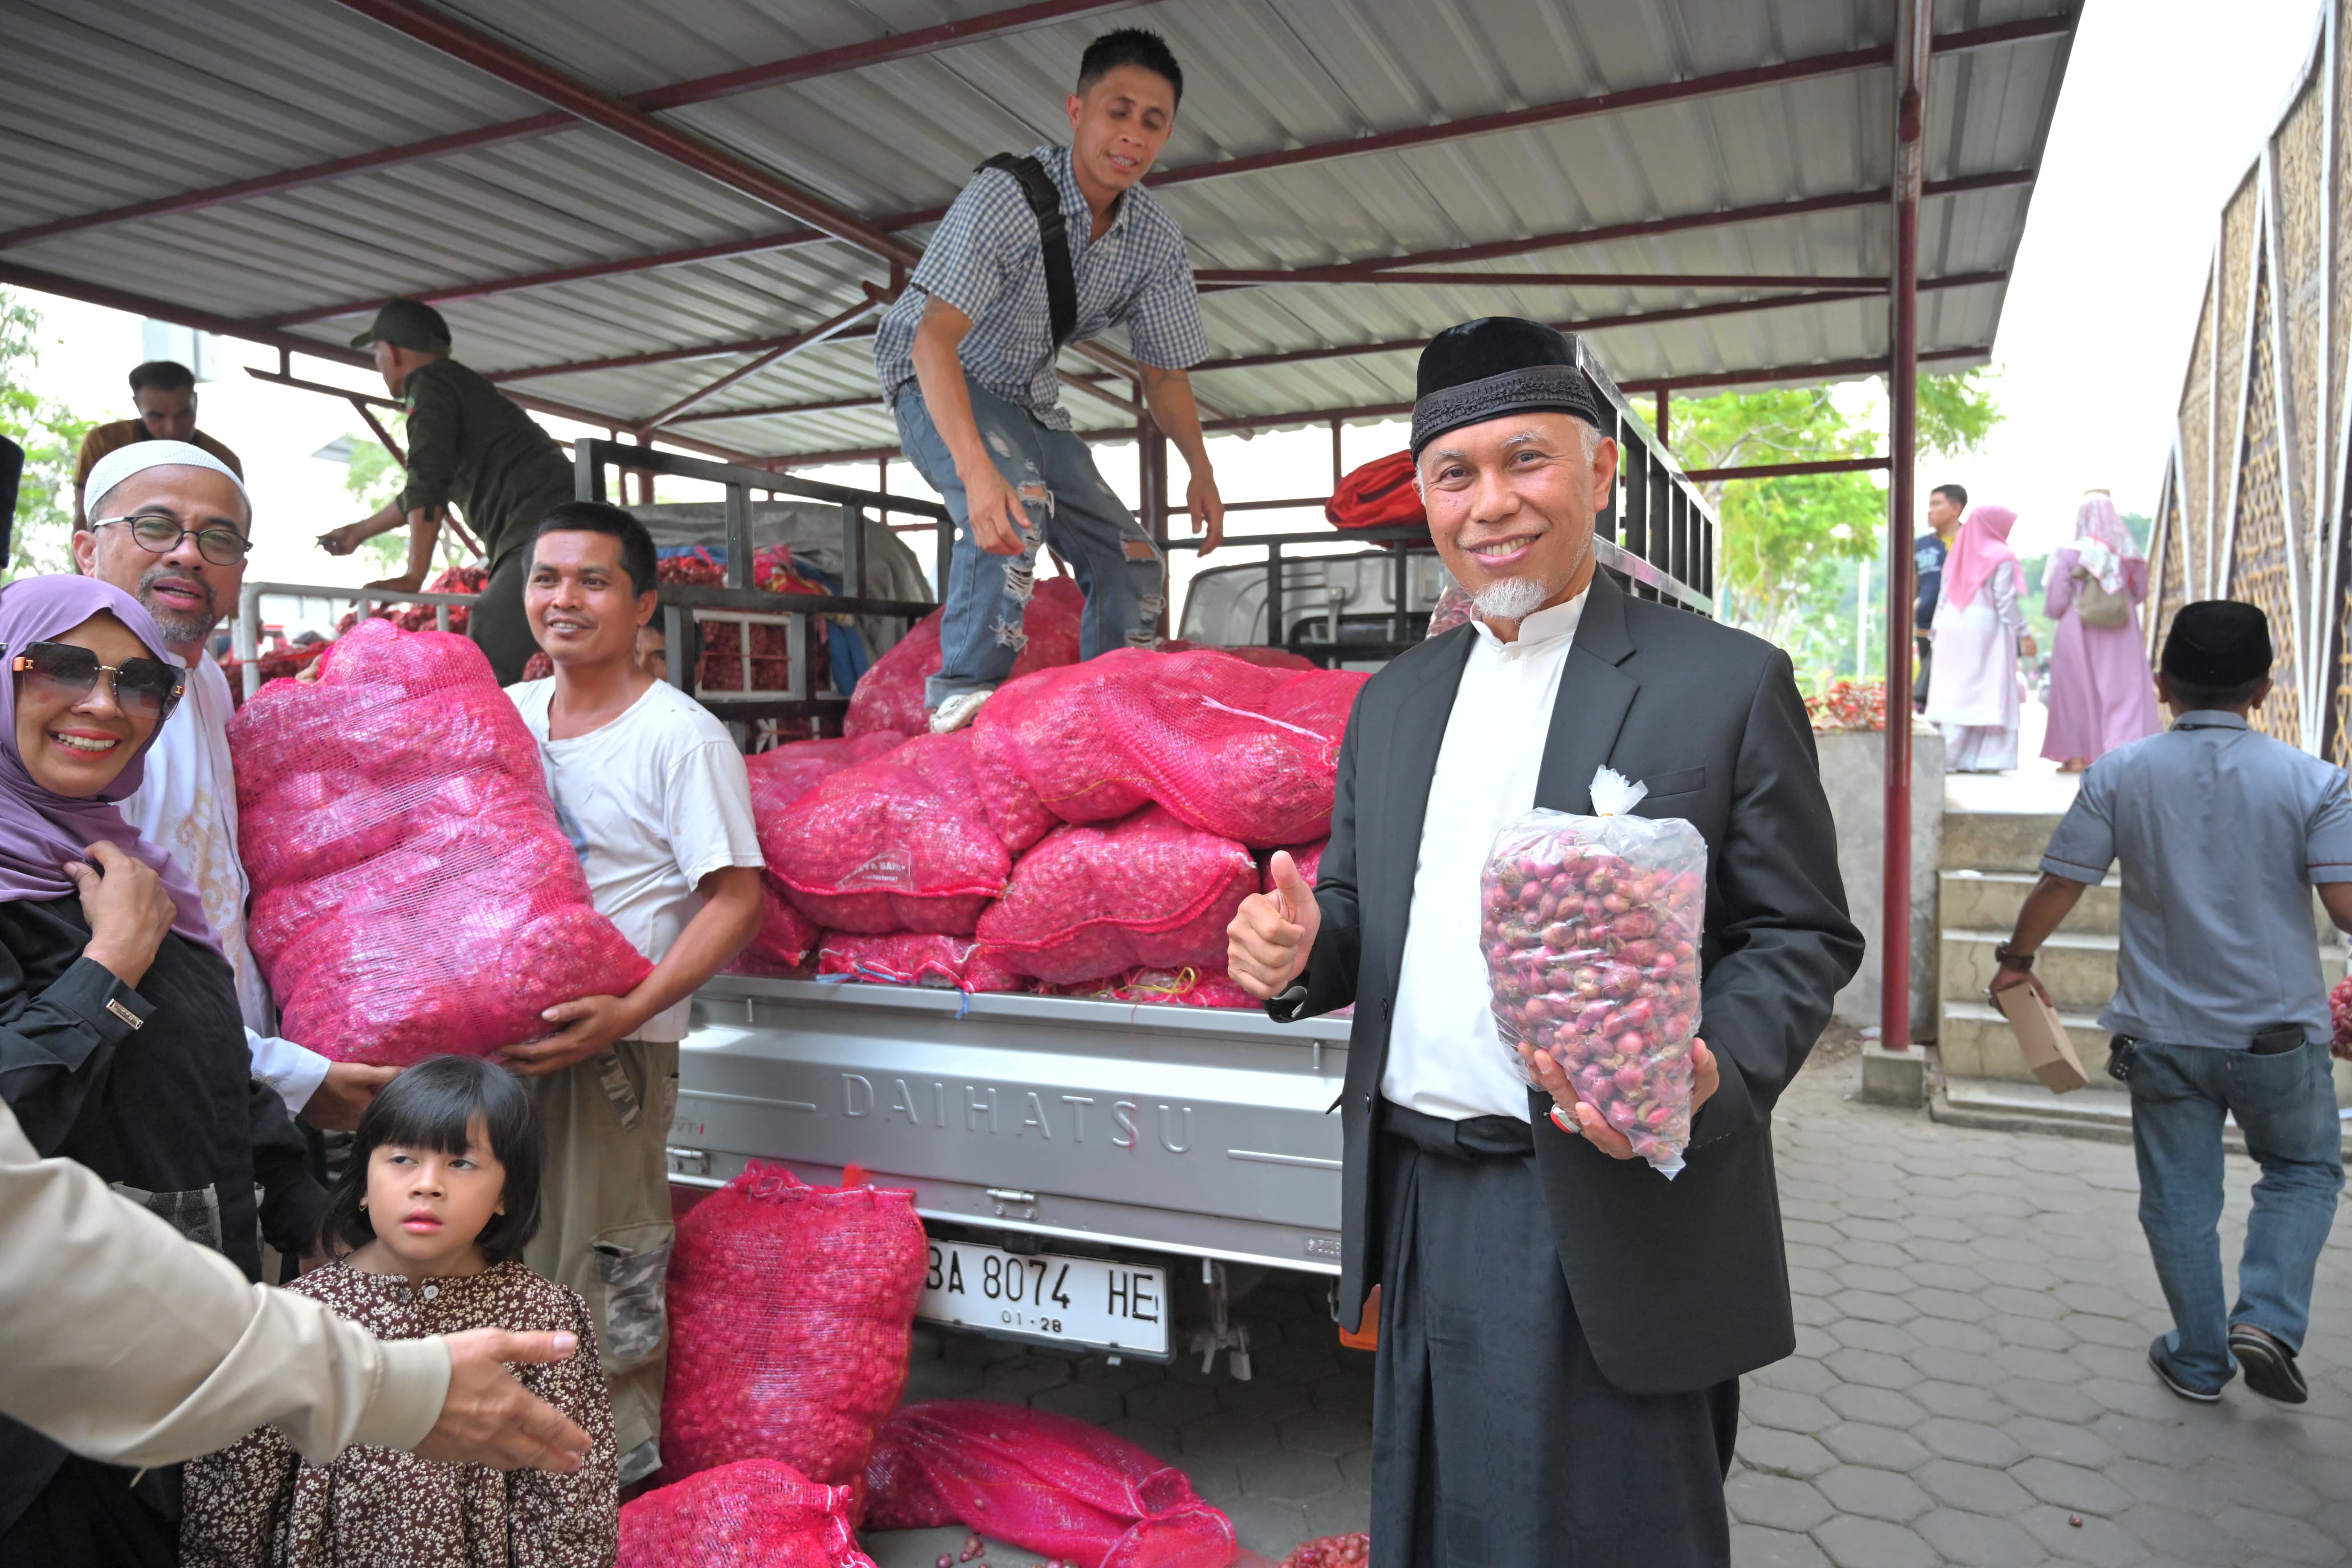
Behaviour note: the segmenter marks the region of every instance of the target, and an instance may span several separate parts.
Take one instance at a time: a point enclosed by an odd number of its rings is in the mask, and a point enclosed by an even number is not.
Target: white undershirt
[[[1531,809],[1562,671],[1590,591],[1564,604],[1533,614],[1519,623],[1517,641],[1505,644],[1481,622],[1448,718],[1424,817],[1382,1090],[1388,1100],[1430,1116],[1456,1121],[1489,1114],[1529,1121],[1526,1079],[1496,1032],[1481,942],[1480,877],[1501,828]]]

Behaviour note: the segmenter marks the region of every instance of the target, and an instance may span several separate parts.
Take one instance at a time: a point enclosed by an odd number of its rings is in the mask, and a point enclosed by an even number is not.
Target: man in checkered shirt
[[[877,337],[877,370],[909,459],[946,500],[958,525],[941,630],[943,664],[926,689],[934,732],[961,728],[1009,673],[1024,639],[1022,626],[1041,542],[1068,561],[1087,598],[1080,651],[1088,658],[1116,647],[1152,647],[1166,595],[1165,563],[1159,548],[1105,482],[1061,407],[1040,226],[1016,177],[1002,169],[982,169],[959,195]],[[1222,537],[1223,511],[1186,370],[1208,351],[1188,255],[1179,226],[1140,185],[1171,132],[1182,73],[1162,38],[1148,30],[1122,28],[1090,44],[1067,105],[1073,145],[1034,150],[1060,194],[1077,301],[1073,342],[1125,324],[1151,414],[1189,465],[1188,504],[1205,555]]]

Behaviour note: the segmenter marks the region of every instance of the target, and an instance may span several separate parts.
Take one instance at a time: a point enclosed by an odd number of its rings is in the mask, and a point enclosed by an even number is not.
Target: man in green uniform
[[[522,594],[531,534],[547,512],[573,498],[573,467],[559,444],[480,374],[452,358],[449,329],[438,311],[419,301],[395,299],[381,308],[371,329],[352,339],[352,347],[371,349],[390,393],[407,404],[408,475],[405,489],[374,515],[321,536],[319,543],[331,554],[347,554],[364,541],[408,523],[410,535],[406,571],[369,586],[400,592],[420,590],[429,572],[445,507],[455,500],[484,549],[490,578],[468,621],[468,634],[484,651],[502,685],[516,682],[537,647],[524,614]]]

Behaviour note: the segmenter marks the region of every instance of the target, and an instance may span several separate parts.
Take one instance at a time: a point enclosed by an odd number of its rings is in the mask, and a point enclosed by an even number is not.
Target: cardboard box
[[[2056,1010],[2029,984],[1997,992],[1995,998],[2020,1045],[2023,1059],[2037,1079],[2054,1092],[2062,1094],[2084,1087],[2088,1080],[2084,1069]]]

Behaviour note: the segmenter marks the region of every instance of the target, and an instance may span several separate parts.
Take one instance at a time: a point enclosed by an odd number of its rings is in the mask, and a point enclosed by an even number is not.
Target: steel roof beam
[[[1309,283],[1497,287],[1697,289],[1750,288],[1797,289],[1859,293],[1884,293],[1889,286],[1885,277],[1780,275],[1567,272],[1504,272],[1432,270],[1358,272],[1345,266],[1284,269],[1217,269],[1201,287],[1255,287]]]
[[[1265,160],[1278,158],[1287,166],[1384,150],[1394,137],[1410,137],[1413,145],[1632,108],[1653,102],[1709,96],[1759,85],[1743,70],[1682,81],[1368,137],[1356,137],[1238,159],[1227,159],[1161,172],[1147,183],[1157,189],[1272,167]],[[628,258],[457,284],[415,295],[429,303],[446,303],[518,290],[822,243],[828,237],[810,229],[796,229]],[[2069,18],[2043,18],[1954,33],[1937,41],[1938,53],[1957,53],[2059,36],[2072,27]],[[1863,50],[1817,57],[1759,69],[1790,73],[1773,80],[1790,80],[1889,63],[1885,51]],[[126,208],[0,236],[0,248],[46,235],[152,213]],[[275,318],[280,325],[351,315],[376,308],[380,298],[317,307]],[[876,227],[893,232],[939,220],[946,209],[937,207],[900,213],[876,220]],[[200,192],[168,210],[194,210],[184,203],[209,205]],[[319,180],[354,171],[320,164]],[[552,128],[560,117],[540,116]]]
[[[1628,395],[1710,387],[1857,379],[1889,373],[1890,360],[1881,357],[1627,381],[1618,384],[1621,392]],[[1402,402],[1234,417],[1203,422],[1203,429],[1210,434],[1260,430],[1287,426],[1327,426],[1330,423],[1399,418],[1410,415],[1412,404]],[[903,456],[899,447],[891,446],[774,455],[757,461],[780,468],[802,468]],[[1918,357],[1921,365],[1990,357],[1990,345],[1923,352]],[[1134,426],[1076,431],[1087,442],[1113,442],[1135,439]]]
[[[1097,11],[1155,3],[1151,0],[1034,0],[1028,4],[631,94],[623,102],[646,112],[686,107],[753,90],[869,67],[995,37]],[[553,111],[124,206],[74,216],[0,235],[0,250],[62,234],[155,216],[177,216],[242,200],[270,195],[346,176],[541,136],[575,124],[572,115]]]
[[[917,248],[704,139],[651,116],[625,100],[594,88],[419,0],[338,0],[343,6],[552,104],[579,120],[596,126],[881,259],[913,266],[920,255]]]
[[[1156,189],[1234,174],[1254,173],[1345,155],[1398,150],[1891,65],[1890,49],[1874,47],[1749,68],[1435,124],[1368,135],[1336,143],[1272,151],[1171,172],[1150,181]],[[1939,55],[2062,37],[2073,30],[2072,16],[2035,18],[1948,35],[1934,46]]]
[[[887,295],[869,284],[865,287],[865,298],[819,324],[763,353],[673,403],[632,427],[641,439],[752,374],[830,339],[886,306]]]
[[[0,260],[0,282],[87,302],[344,364],[373,369],[373,357],[341,345],[300,337],[260,322],[241,320]],[[612,414],[524,395],[507,394],[514,402],[526,408],[608,429],[627,425],[627,421]],[[667,437],[678,447],[731,461],[763,465],[770,460],[714,444],[684,438]],[[339,395],[352,395],[338,388]]]

